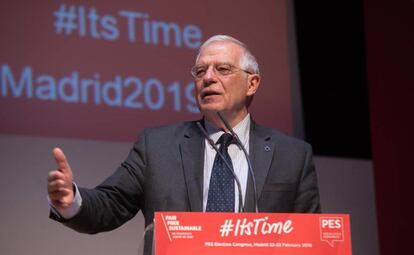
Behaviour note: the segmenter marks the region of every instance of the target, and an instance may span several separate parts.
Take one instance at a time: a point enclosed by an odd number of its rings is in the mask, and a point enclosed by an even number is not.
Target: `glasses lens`
[[[251,74],[251,72],[247,71],[230,64],[224,63],[213,64],[213,70],[216,75],[222,76],[226,76],[234,73],[239,71],[243,71],[249,74]],[[191,69],[191,73],[194,78],[202,78],[206,73],[209,67],[210,66],[199,65],[201,66],[195,66]]]
[[[205,73],[207,68],[204,66],[195,66],[191,69],[191,73],[194,78],[199,78],[203,77]]]

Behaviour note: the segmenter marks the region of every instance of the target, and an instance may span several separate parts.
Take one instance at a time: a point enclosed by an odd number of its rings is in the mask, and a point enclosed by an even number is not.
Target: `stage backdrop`
[[[0,253],[12,255],[29,254],[139,254],[142,243],[143,219],[140,215],[115,231],[92,236],[79,234],[48,219],[49,209],[46,198],[46,185],[47,173],[56,167],[50,151],[57,145],[64,150],[74,171],[75,180],[79,186],[93,187],[113,172],[126,156],[138,133],[144,128],[200,118],[194,99],[194,84],[190,73],[198,48],[203,41],[214,34],[228,34],[246,43],[257,58],[261,67],[262,83],[251,110],[255,121],[277,128],[286,133],[301,136],[301,109],[299,93],[291,2],[282,0],[241,1],[215,0],[206,1],[172,0],[67,1],[61,0],[27,1],[2,1],[0,11],[0,217]],[[370,162],[349,161],[320,158],[316,160],[320,181],[322,204],[325,213],[351,213],[354,254],[376,254],[376,230]]]
[[[260,62],[263,81],[252,108],[254,118],[259,122],[278,128],[287,133],[293,133],[292,120],[286,7],[284,1],[261,1],[254,4],[250,1],[200,1],[182,0],[64,1],[50,0],[39,3],[35,1],[13,1],[1,7],[0,14],[2,18],[0,48],[0,113],[0,133],[133,142],[137,133],[145,127],[157,126],[182,120],[196,119],[200,117],[194,98],[194,84],[190,71],[194,63],[198,48],[204,40],[215,34],[226,34],[234,36],[247,44]]]

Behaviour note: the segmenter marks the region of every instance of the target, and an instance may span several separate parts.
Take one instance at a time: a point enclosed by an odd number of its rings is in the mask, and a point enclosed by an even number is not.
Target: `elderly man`
[[[248,107],[260,84],[259,68],[255,58],[244,44],[229,36],[218,35],[210,38],[201,46],[195,65],[191,71],[195,79],[196,89],[195,95],[198,106],[204,117],[201,121],[194,121],[144,130],[131,150],[128,156],[115,173],[94,189],[77,188],[73,183],[72,171],[62,151],[56,147],[53,152],[58,168],[48,174],[48,192],[52,207],[51,217],[80,232],[93,233],[111,230],[118,227],[142,210],[146,227],[152,224],[155,211],[213,211],[308,212],[320,212],[319,194],[310,145],[269,128],[261,126],[255,123],[248,112]],[[152,239],[151,230],[145,237],[145,254],[150,254]],[[251,161],[251,169],[243,153],[244,146]],[[230,128],[224,124],[218,113],[227,120]],[[233,131],[238,135],[228,135],[229,129]]]

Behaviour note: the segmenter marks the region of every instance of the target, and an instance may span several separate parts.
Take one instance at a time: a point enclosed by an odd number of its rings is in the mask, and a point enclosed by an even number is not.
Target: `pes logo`
[[[320,224],[320,233],[321,241],[323,241],[327,242],[330,246],[334,247],[334,242],[339,242],[344,241],[344,221],[342,217],[321,217],[319,218]]]
[[[342,227],[342,218],[321,218],[321,225],[322,229],[328,228],[329,229],[338,229]]]

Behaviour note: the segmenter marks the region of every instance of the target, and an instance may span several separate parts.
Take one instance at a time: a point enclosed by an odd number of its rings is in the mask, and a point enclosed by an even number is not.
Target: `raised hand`
[[[55,159],[57,165],[57,169],[49,172],[48,177],[47,190],[52,204],[57,210],[61,210],[65,209],[70,206],[73,201],[74,197],[73,182],[73,174],[71,169],[63,152],[60,148],[53,148],[53,155]]]

